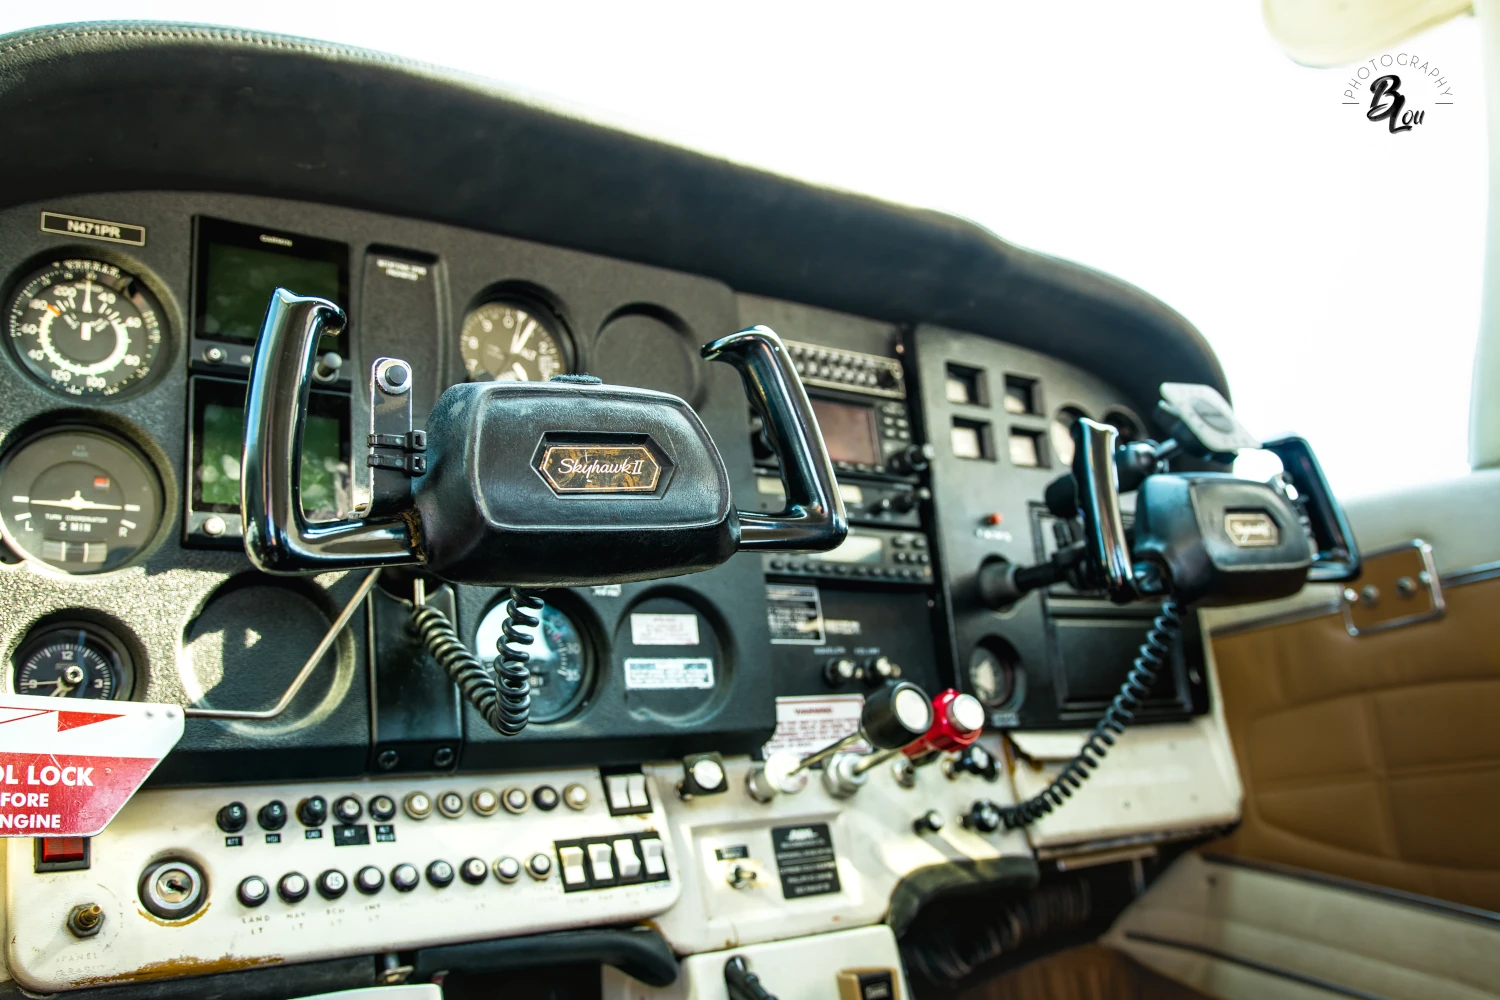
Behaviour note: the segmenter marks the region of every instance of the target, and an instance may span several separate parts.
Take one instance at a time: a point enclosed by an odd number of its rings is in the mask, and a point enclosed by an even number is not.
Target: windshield
[[[1180,311],[1202,331],[1224,364],[1240,417],[1260,437],[1296,432],[1316,441],[1330,482],[1346,497],[1466,472],[1471,363],[1479,319],[1486,179],[1479,30],[1474,18],[1458,18],[1391,50],[1418,52],[1450,81],[1452,100],[1418,129],[1396,136],[1344,103],[1349,70],[1296,67],[1267,36],[1257,3],[1099,3],[986,9],[657,5],[615,5],[333,4],[264,0],[255,4],[78,0],[64,9],[68,20],[143,18],[217,23],[301,35],[388,52],[483,76],[586,116],[779,173],[964,216],[1023,246],[1086,263],[1138,285]],[[0,9],[3,31],[36,26],[43,7]]]

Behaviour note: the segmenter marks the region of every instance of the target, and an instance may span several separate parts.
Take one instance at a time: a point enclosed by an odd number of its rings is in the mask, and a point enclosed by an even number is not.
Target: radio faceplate
[[[762,564],[767,576],[788,576],[919,585],[930,585],[933,579],[932,561],[928,537],[921,531],[903,531],[860,526],[851,528],[844,543],[829,552],[805,554],[763,554]]]

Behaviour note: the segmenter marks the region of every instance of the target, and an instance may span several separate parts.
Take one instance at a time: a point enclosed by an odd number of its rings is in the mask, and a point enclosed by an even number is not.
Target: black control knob
[[[382,794],[372,798],[369,803],[369,811],[371,819],[380,822],[386,822],[392,819],[396,812],[396,803],[392,797]]]
[[[228,804],[219,809],[216,815],[216,823],[222,831],[229,834],[238,833],[246,826],[249,816],[248,811],[243,803],[236,801]]]
[[[334,817],[337,821],[344,824],[352,824],[358,821],[363,813],[363,806],[357,797],[350,795],[345,795],[334,801],[333,808]]]
[[[309,894],[309,884],[307,879],[301,874],[297,872],[289,872],[281,877],[277,885],[277,894],[284,902],[291,903],[299,902]]]
[[[937,450],[930,444],[917,445],[913,444],[890,456],[887,460],[888,468],[899,474],[919,473],[926,470],[935,456]]]
[[[289,817],[284,803],[279,800],[272,800],[261,807],[257,813],[257,821],[260,827],[268,831],[277,831],[284,827]]]
[[[358,871],[355,877],[355,887],[361,893],[367,895],[373,895],[377,893],[383,888],[385,881],[384,875],[379,868],[372,866],[366,866]]]
[[[488,878],[489,866],[479,858],[471,857],[462,862],[459,868],[460,877],[467,883],[473,885],[482,884]]]
[[[912,683],[900,681],[887,684],[866,697],[861,714],[861,731],[869,743],[876,749],[900,749],[926,733],[933,721],[933,710],[931,700],[924,690]]]
[[[872,686],[878,686],[897,679],[902,675],[901,667],[885,655],[868,658],[862,669],[865,681]]]
[[[326,820],[328,816],[328,804],[325,798],[319,795],[315,795],[304,799],[299,802],[296,811],[298,819],[305,827],[320,827]]]
[[[258,876],[250,876],[241,881],[237,890],[237,897],[243,906],[254,908],[262,905],[269,898],[270,888],[266,881]]]
[[[999,766],[993,755],[978,744],[973,744],[962,751],[954,763],[954,770],[975,775],[992,782],[999,779]]]
[[[417,869],[412,864],[401,864],[392,869],[390,879],[392,887],[401,892],[409,892],[415,889],[420,883],[420,875]]]
[[[930,809],[917,818],[913,824],[914,831],[918,834],[940,832],[943,828],[945,822],[942,813],[935,809]]]
[[[962,819],[962,824],[967,828],[983,833],[993,833],[1001,827],[1002,819],[998,806],[993,802],[986,800],[977,800]]]
[[[426,876],[429,883],[435,888],[444,888],[451,884],[454,878],[454,870],[452,865],[446,861],[438,860],[430,863],[426,870]]]
[[[916,507],[919,498],[914,490],[900,491],[883,498],[876,506],[877,512],[888,512],[898,514],[908,513]]]
[[[825,665],[823,673],[825,681],[829,686],[837,688],[861,676],[862,672],[857,662],[847,657],[842,657],[829,660]]]
[[[335,869],[330,869],[321,873],[316,881],[316,888],[320,895],[329,900],[336,899],[344,895],[348,888],[348,879],[342,872]]]
[[[678,795],[685,799],[701,796],[719,794],[728,790],[728,780],[722,757],[717,753],[702,753],[689,755],[683,758],[684,776],[677,786]]]

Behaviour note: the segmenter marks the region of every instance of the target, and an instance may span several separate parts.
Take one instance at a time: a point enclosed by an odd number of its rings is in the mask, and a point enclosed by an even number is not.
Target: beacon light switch
[[[636,852],[634,843],[629,839],[618,839],[613,842],[614,854],[620,878],[629,879],[637,877],[640,873],[642,865],[640,858]]]

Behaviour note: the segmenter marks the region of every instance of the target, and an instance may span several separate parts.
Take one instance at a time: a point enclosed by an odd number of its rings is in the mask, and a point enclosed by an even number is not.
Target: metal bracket
[[[1430,544],[1416,539],[1364,555],[1362,574],[1357,583],[1343,589],[1340,603],[1346,629],[1351,636],[1361,636],[1441,618],[1445,613],[1445,603]]]

